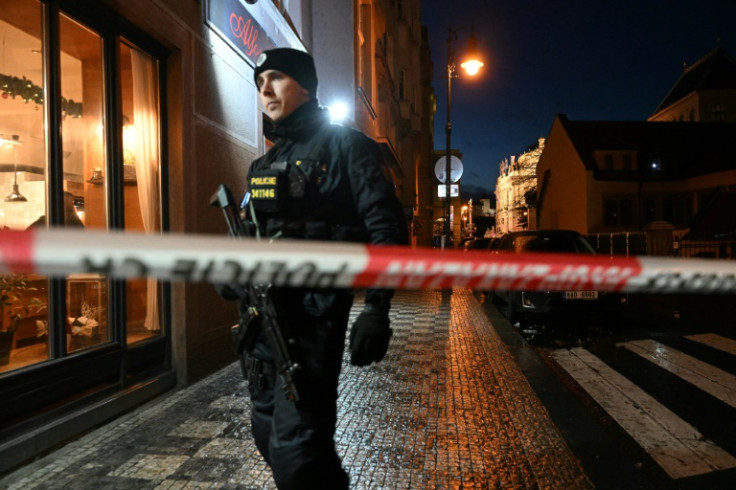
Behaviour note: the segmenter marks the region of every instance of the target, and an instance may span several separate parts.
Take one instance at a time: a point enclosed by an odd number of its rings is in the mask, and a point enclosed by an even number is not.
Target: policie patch
[[[270,175],[266,175],[265,172],[260,175],[255,175],[250,177],[249,187],[252,199],[257,200],[277,200],[279,196],[278,195],[279,176],[274,172]]]

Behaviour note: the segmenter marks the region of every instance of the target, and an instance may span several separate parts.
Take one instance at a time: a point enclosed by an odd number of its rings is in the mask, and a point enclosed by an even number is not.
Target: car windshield
[[[595,253],[591,246],[582,237],[578,237],[567,235],[520,235],[515,238],[514,243],[514,248],[516,252],[528,251],[535,252],[583,253],[586,254],[593,254]]]

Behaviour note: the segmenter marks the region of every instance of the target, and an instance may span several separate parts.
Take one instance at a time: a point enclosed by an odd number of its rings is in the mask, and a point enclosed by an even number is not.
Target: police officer
[[[266,154],[252,163],[247,176],[253,216],[263,236],[269,239],[303,239],[362,242],[374,244],[405,244],[408,240],[405,218],[393,187],[382,170],[382,156],[376,143],[361,132],[331,123],[329,111],[319,105],[316,95],[318,81],[313,60],[306,52],[279,47],[262,53],[257,60],[253,74],[262,106],[275,125],[268,136],[275,144]],[[265,337],[259,337],[252,351],[244,354],[252,406],[251,423],[257,447],[272,469],[277,486],[281,489],[310,488],[348,488],[348,477],[335,450],[334,437],[337,415],[338,382],[350,310],[353,302],[352,292],[344,289],[283,288],[276,291],[280,317],[290,325],[297,340],[296,353],[301,368],[295,377],[300,399],[292,403],[285,395],[280,377],[274,375],[273,353]],[[352,365],[363,366],[380,361],[386,353],[391,333],[388,315],[392,290],[366,290],[365,306],[351,328],[349,342]]]

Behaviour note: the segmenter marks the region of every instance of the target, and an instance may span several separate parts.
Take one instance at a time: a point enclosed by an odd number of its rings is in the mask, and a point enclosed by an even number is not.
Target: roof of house
[[[677,180],[736,168],[736,158],[734,154],[734,143],[736,139],[736,122],[657,122],[635,121],[569,121],[565,115],[557,115],[586,168],[596,172],[596,178],[603,180],[634,180],[657,181]],[[594,152],[630,151],[635,153],[637,170],[628,173],[621,171],[604,171],[595,164]],[[656,164],[659,168],[653,168],[652,164]],[[553,143],[548,141],[547,146]]]
[[[736,62],[723,48],[719,46],[689,68],[687,68],[654,112],[656,114],[693,92],[705,90],[715,90],[736,89]]]

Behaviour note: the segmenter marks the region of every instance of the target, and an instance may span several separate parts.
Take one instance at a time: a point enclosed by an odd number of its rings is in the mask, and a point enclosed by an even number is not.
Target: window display
[[[103,229],[120,228],[155,233],[161,231],[160,139],[158,61],[126,40],[117,39],[120,106],[113,112],[106,105],[105,65],[102,35],[64,13],[59,14],[59,46],[43,46],[41,2],[6,2],[0,17],[0,227],[19,230],[57,226]],[[63,289],[44,276],[0,276],[0,373],[70,355],[123,339],[130,344],[162,336],[159,282],[140,278],[115,285],[106,276],[77,274],[68,277]],[[59,125],[62,150],[49,156],[44,92],[46,83],[58,84],[61,95],[58,118],[51,116],[51,122]],[[58,49],[60,75],[50,82],[44,79],[44,49]],[[47,306],[53,297],[63,306],[65,322],[57,325],[49,319]],[[117,334],[111,331],[111,315],[126,319]],[[108,148],[111,131],[119,131],[120,148]],[[111,297],[124,298],[123,304],[111,305],[109,301]],[[117,124],[112,114],[121,114],[122,124]],[[63,213],[48,211],[63,204]],[[47,169],[57,168],[50,182]],[[116,286],[121,294],[110,293]]]

